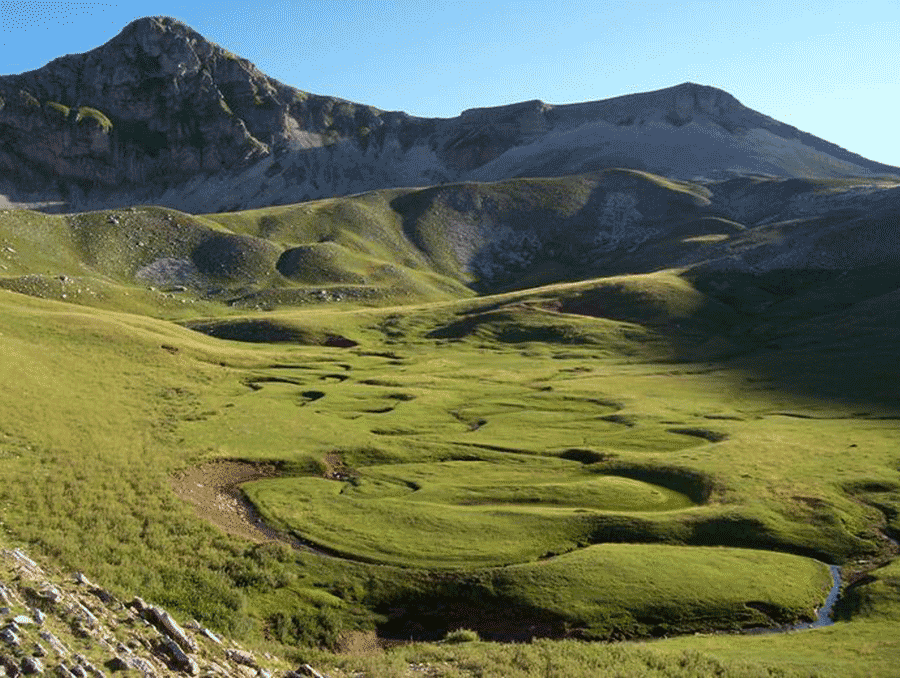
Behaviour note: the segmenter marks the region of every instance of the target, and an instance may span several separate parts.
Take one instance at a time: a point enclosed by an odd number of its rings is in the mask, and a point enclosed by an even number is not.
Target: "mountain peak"
[[[898,169],[874,163],[750,109],[722,89],[689,81],[663,89],[584,103],[552,105],[537,100],[466,110],[457,118],[427,119],[300,91],[268,77],[252,64],[210,41],[182,21],[168,16],[147,16],[132,21],[112,40],[87,53],[60,57],[39,70],[0,78],[0,166],[16,191],[61,196],[69,207],[118,203],[128,191],[132,202],[160,202],[180,209],[219,210],[298,201],[388,187],[504,179],[513,176],[562,176],[613,167],[634,168],[680,178],[752,172],[791,176],[896,173]],[[226,177],[242,178],[225,184]]]
[[[184,40],[191,40],[207,42],[203,37],[189,26],[181,21],[172,17],[165,16],[141,17],[126,25],[119,34],[105,44],[96,49],[105,50],[111,47],[119,47],[124,43],[145,43],[149,41]]]
[[[732,95],[726,91],[715,87],[691,82],[685,82],[675,86],[632,96],[644,98],[644,104],[665,111],[667,120],[677,126],[691,122],[696,115],[703,115],[715,117],[731,117],[736,113],[750,110],[745,107]]]
[[[188,36],[195,38],[205,39],[187,24],[176,18],[161,15],[138,18],[130,23],[120,32],[119,37],[130,38],[139,34],[147,34],[181,36]]]

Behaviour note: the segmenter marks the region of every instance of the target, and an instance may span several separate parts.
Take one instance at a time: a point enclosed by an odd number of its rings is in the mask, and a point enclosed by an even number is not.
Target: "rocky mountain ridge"
[[[900,169],[871,161],[749,109],[725,91],[692,83],[595,102],[555,106],[537,100],[499,107],[471,109],[452,119],[427,119],[301,91],[266,76],[251,63],[214,44],[181,22],[164,16],[136,20],[106,44],[84,54],[63,56],[32,72],[0,78],[0,200],[8,206],[37,206],[48,211],[75,211],[148,202],[198,213],[282,204],[391,187],[432,185],[458,181],[489,181],[522,176],[561,176],[612,167],[626,167],[684,179],[717,179],[751,173],[781,176],[864,176],[900,173]]]

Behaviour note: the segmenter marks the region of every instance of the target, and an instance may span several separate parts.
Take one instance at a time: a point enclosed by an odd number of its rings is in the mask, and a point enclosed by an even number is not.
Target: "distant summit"
[[[167,17],[138,18],[107,43],[85,54],[62,56],[36,71],[0,78],[0,203],[25,204],[55,203],[55,209],[76,210],[144,202],[203,212],[287,203],[383,188],[531,176],[559,176],[616,167],[644,170],[676,178],[722,178],[750,173],[801,178],[900,174],[899,168],[876,163],[745,107],[726,91],[693,83],[594,102],[555,106],[536,100],[498,107],[470,109],[451,119],[426,119],[302,91],[271,79],[246,60],[209,41],[181,21]]]

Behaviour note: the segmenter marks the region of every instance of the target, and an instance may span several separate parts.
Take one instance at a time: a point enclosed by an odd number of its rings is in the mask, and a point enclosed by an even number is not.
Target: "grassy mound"
[[[606,544],[591,547],[542,563],[511,567],[496,574],[495,587],[516,589],[531,605],[568,618],[586,637],[607,638],[692,632],[707,627],[711,616],[733,627],[763,626],[813,617],[813,609],[820,605],[831,584],[830,576],[823,564],[796,556],[739,549],[714,549],[645,545]]]
[[[250,237],[227,234],[210,234],[200,241],[191,253],[191,259],[201,273],[216,281],[235,282],[264,279],[272,274],[277,256],[277,250],[270,243]]]
[[[299,246],[286,250],[280,257],[277,263],[279,273],[295,281],[310,284],[344,283],[361,284],[367,281],[362,273],[366,267],[366,261],[362,256],[356,255],[337,243],[326,242]]]
[[[583,288],[573,293],[561,295],[558,302],[559,312],[607,318],[637,323],[647,326],[671,325],[677,323],[689,324],[692,329],[708,332],[725,332],[737,319],[737,315],[732,308],[700,291],[674,272],[665,271],[653,274],[615,277],[603,279],[589,288]]]
[[[591,531],[591,514],[596,511],[636,512],[681,510],[694,505],[686,496],[665,488],[629,478],[594,474],[577,463],[550,458],[510,458],[508,462],[457,461],[423,464],[399,464],[366,466],[347,482],[310,478],[287,478],[259,481],[246,486],[246,491],[267,520],[308,540],[352,557],[418,567],[467,567],[526,561],[551,552],[567,551],[585,541]]]

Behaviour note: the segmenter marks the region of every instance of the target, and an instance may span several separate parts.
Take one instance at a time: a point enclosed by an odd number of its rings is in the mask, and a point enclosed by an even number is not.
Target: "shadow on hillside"
[[[342,348],[350,348],[358,346],[357,342],[341,335],[312,330],[268,319],[228,319],[219,321],[185,323],[186,328],[220,339],[253,343],[289,343],[305,345],[317,345]]]
[[[427,337],[453,341],[477,336],[511,344],[541,343],[591,347],[666,362],[715,364],[735,371],[735,378],[754,384],[753,389],[776,391],[878,410],[879,417],[900,409],[900,270],[884,265],[845,271],[818,269],[772,271],[760,274],[698,267],[676,276],[673,272],[605,279],[571,288],[547,288],[510,299],[488,300],[433,328]],[[614,326],[597,320],[627,324]]]
[[[842,403],[900,411],[900,359],[900,271],[888,266],[876,266],[847,272],[818,270],[778,271],[756,276],[742,273],[701,274],[691,281],[696,287],[739,312],[743,321],[734,327],[732,341],[744,347],[726,363],[745,373],[745,379],[756,382],[763,388]]]

